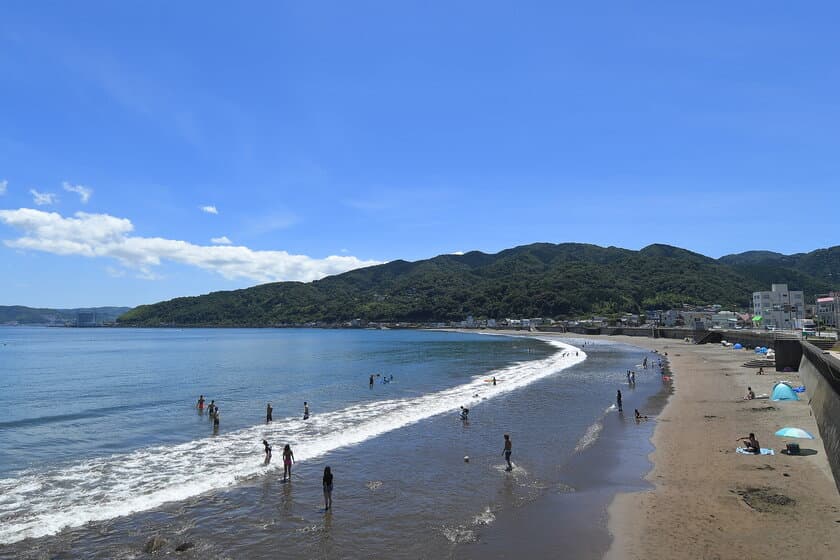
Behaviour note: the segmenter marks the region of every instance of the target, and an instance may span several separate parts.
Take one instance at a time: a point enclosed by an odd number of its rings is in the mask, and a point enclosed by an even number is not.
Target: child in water
[[[264,446],[265,458],[266,463],[270,462],[270,461],[272,454],[272,450],[270,444],[266,441],[268,440],[263,439],[262,442]]]

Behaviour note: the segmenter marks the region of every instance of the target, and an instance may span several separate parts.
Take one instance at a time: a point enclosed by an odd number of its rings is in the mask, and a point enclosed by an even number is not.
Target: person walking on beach
[[[273,412],[273,408],[270,402],[268,402],[266,408],[266,422],[272,422],[273,420],[273,415],[272,417]]]
[[[309,417],[310,412],[309,411],[309,406],[307,402],[305,400],[304,402],[304,409],[303,420],[307,420]]]
[[[294,462],[294,456],[289,444],[285,444],[283,451],[283,457],[284,471],[283,482],[286,482],[287,478],[291,482],[291,467]]]
[[[512,443],[509,434],[504,434],[504,445],[503,454],[505,458],[507,465],[506,471],[510,472],[513,468],[510,458],[512,453]]]
[[[204,396],[200,395],[196,406],[200,411],[204,409],[205,401]]]
[[[267,465],[270,461],[272,456],[272,449],[270,445],[267,441],[268,440],[263,439],[262,442],[264,446],[265,458],[265,462]]]
[[[324,470],[322,482],[325,502],[325,510],[330,510],[332,505],[333,477],[330,466],[326,466]]]
[[[617,390],[616,401],[617,407],[619,412],[623,411],[622,404],[622,395],[620,390]]]

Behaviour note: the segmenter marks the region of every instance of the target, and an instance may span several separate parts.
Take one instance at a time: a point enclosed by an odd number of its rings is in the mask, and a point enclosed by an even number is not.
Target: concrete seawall
[[[807,389],[806,393],[809,397],[809,404],[815,416],[819,430],[838,491],[840,491],[840,361],[816,347],[806,342],[801,342],[802,356],[799,368],[800,376]]]

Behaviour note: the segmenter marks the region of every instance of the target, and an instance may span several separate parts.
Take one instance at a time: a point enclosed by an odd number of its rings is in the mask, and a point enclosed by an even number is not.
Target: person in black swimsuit
[[[325,466],[322,482],[325,502],[325,510],[330,510],[332,505],[333,477],[330,466]]]

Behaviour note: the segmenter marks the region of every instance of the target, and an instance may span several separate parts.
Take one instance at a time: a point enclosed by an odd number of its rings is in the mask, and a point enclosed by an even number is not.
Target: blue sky
[[[796,253],[837,244],[836,190],[840,174],[837,9],[833,4],[776,2],[628,3],[491,2],[474,2],[73,2],[3,2],[0,10],[0,304],[42,306],[133,305],[280,280],[307,280],[371,263],[472,250],[492,252],[531,242],[584,242],[638,249],[652,243],[669,243],[715,257],[756,248]]]

